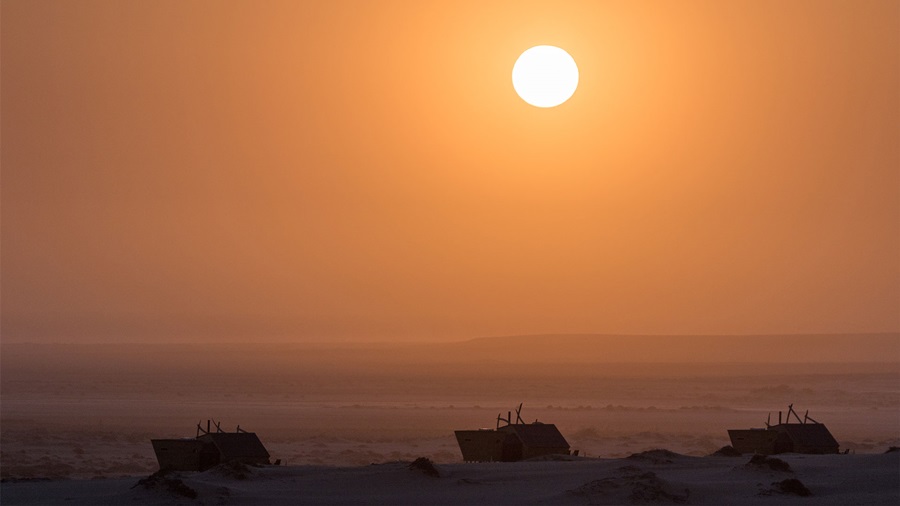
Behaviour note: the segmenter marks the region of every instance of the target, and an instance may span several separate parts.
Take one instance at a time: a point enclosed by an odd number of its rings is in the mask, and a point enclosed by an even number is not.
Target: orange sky
[[[2,9],[2,336],[5,341],[236,339],[448,339],[500,334],[580,332],[641,333],[762,333],[900,331],[900,2],[887,1],[491,2],[59,1],[3,0]],[[568,102],[552,110],[531,107],[515,96],[509,75],[520,52],[541,43],[564,47],[580,66],[580,87]]]

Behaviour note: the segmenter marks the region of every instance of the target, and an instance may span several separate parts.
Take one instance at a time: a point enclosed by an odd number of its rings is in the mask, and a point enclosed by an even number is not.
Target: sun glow
[[[542,45],[530,48],[521,54],[513,67],[512,76],[513,85],[516,92],[525,102],[537,107],[546,108],[558,106],[568,100],[574,93],[578,84],[579,74],[577,66],[573,58],[563,49],[553,46]]]

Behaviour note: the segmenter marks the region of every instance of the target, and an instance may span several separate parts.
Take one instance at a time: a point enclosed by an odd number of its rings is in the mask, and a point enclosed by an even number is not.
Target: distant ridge
[[[616,362],[745,362],[787,363],[822,362],[900,362],[900,333],[849,333],[843,334],[717,335],[640,335],[608,334],[546,334],[481,337],[458,343],[454,351],[493,355],[504,361]]]
[[[72,381],[109,383],[125,377],[149,385],[160,385],[161,377],[178,378],[179,389],[211,379],[218,384],[242,385],[264,380],[280,384],[299,383],[324,387],[339,378],[358,386],[369,382],[368,378],[403,377],[404,381],[437,382],[464,379],[478,385],[475,390],[484,389],[490,382],[566,375],[585,378],[608,377],[665,377],[779,374],[900,374],[900,333],[869,334],[718,336],[556,335],[502,336],[447,343],[333,343],[237,343],[223,344],[195,343],[55,345],[0,343],[0,373],[4,387],[42,384],[51,378],[63,385]]]
[[[131,377],[157,378],[162,370],[168,375],[184,374],[194,378],[227,376],[237,378],[265,375],[280,377],[311,375],[321,379],[336,375],[387,374],[400,369],[407,374],[510,378],[525,374],[697,374],[744,371],[749,374],[770,371],[797,373],[847,370],[900,373],[900,333],[861,333],[851,334],[757,335],[668,335],[549,334],[484,337],[455,342],[429,343],[225,343],[212,345],[205,342],[183,343],[42,344],[0,343],[0,370],[4,383],[11,378],[38,382],[51,375],[101,378],[127,374]]]

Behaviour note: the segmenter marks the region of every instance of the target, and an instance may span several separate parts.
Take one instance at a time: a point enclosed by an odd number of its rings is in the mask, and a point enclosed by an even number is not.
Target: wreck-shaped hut
[[[269,464],[270,455],[255,433],[244,431],[238,426],[235,433],[223,432],[217,422],[214,431],[210,429],[211,425],[209,420],[205,431],[198,422],[196,437],[179,439],[150,439],[161,469],[180,471],[203,471],[222,463],[234,461],[250,465]]]
[[[460,430],[455,432],[464,462],[487,462],[491,461],[512,462],[550,454],[570,455],[570,446],[554,424],[547,424],[536,421],[530,424],[523,423],[520,415],[522,406],[521,403],[516,411],[517,415],[516,423],[511,423],[511,411],[505,419],[498,415],[496,429]],[[504,421],[506,425],[500,426]]]
[[[743,429],[730,429],[728,433],[734,449],[742,453],[752,453],[764,455],[770,455],[783,453],[826,454],[839,453],[839,445],[825,425],[814,420],[808,416],[808,410],[802,420],[793,409],[793,405],[789,405],[786,420],[782,423],[782,415],[780,411],[778,424],[772,425],[767,420],[765,428]],[[798,421],[791,423],[791,414]]]

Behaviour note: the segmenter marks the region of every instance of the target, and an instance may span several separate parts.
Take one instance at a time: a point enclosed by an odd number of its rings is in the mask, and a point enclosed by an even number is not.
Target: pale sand
[[[409,468],[409,462],[394,462],[357,467],[291,466],[248,468],[244,480],[220,468],[201,473],[175,473],[167,477],[179,481],[197,493],[195,500],[180,496],[161,483],[151,487],[135,486],[140,477],[110,479],[4,482],[0,488],[3,505],[32,504],[94,505],[99,504],[238,504],[261,505],[300,504],[677,504],[776,504],[831,505],[900,504],[900,454],[812,455],[793,454],[776,456],[790,465],[791,472],[755,468],[747,465],[751,457],[693,457],[657,450],[626,458],[612,459],[577,458],[513,463],[437,464],[441,477],[431,477],[418,470]],[[813,493],[808,498],[779,491],[776,483],[796,478]]]

